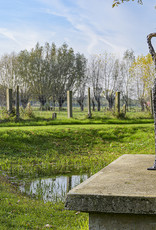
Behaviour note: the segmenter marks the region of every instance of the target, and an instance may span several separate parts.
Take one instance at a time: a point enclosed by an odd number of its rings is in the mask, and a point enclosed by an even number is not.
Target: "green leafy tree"
[[[44,49],[45,47],[39,45],[39,43],[38,42],[34,50],[33,48],[30,53],[30,57],[29,72],[29,77],[31,84],[31,90],[33,95],[38,99],[41,104],[41,107],[43,107],[51,95],[51,83],[52,85],[51,75],[49,69],[49,64],[46,57],[45,56],[45,51]]]
[[[68,48],[67,44],[63,44],[60,48],[57,49],[56,58],[55,73],[56,93],[56,99],[59,105],[60,110],[61,109],[64,102],[66,101],[67,97],[67,92],[68,90],[72,90],[74,85],[75,79],[75,67],[74,65],[75,61],[75,57],[74,52],[72,48]]]
[[[133,87],[134,89],[135,87],[136,95],[140,103],[143,112],[144,110],[145,104],[147,107],[147,99],[149,98],[150,94],[154,81],[155,74],[155,70],[151,55],[149,54],[148,54],[145,56],[141,55],[140,57],[139,55],[133,63],[131,67],[132,78],[130,79],[134,82]]]

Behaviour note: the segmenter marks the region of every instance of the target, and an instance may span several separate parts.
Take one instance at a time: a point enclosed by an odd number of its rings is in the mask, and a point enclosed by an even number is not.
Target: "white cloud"
[[[95,52],[95,51],[100,52],[99,46],[103,50],[105,49],[114,52],[123,53],[124,50],[132,48],[138,53],[147,53],[148,49],[146,43],[146,36],[149,32],[148,31],[152,31],[153,24],[151,19],[154,7],[153,0],[148,0],[150,1],[144,3],[144,6],[139,6],[136,2],[132,3],[128,3],[122,4],[119,8],[112,9],[110,0],[100,1],[102,0],[79,0],[71,1],[72,5],[68,4],[63,0],[56,0],[58,1],[50,0],[41,0],[49,10],[49,14],[50,13],[59,17],[64,17],[65,20],[69,22],[75,31],[81,35],[81,42],[80,46],[83,46],[83,40],[84,42],[84,48],[88,53]],[[71,43],[74,44],[74,41]],[[85,47],[87,43],[87,47]]]
[[[155,16],[150,15],[150,11],[154,14],[151,10],[154,5],[152,0],[148,0],[150,3],[146,9],[146,2],[144,8],[134,3],[132,8],[130,4],[126,3],[117,8],[112,9],[110,0],[100,1],[102,0],[67,0],[35,0],[36,5],[35,16],[33,14],[33,9],[31,9],[31,18],[30,20],[26,17],[27,11],[22,19],[16,19],[16,25],[10,24],[8,22],[8,27],[6,26],[0,28],[0,39],[4,43],[0,42],[0,52],[2,52],[6,49],[14,49],[18,51],[22,49],[30,49],[39,41],[41,44],[47,41],[51,43],[52,41],[56,43],[56,45],[60,45],[65,41],[77,51],[83,52],[87,55],[94,53],[101,53],[105,51],[116,53],[123,53],[125,49],[130,48],[134,49],[137,53],[142,52],[148,53],[148,49],[146,43],[146,36],[149,32],[153,32],[153,30],[156,26],[153,22]],[[41,22],[45,20],[45,25]]]
[[[5,28],[0,28],[0,35],[4,36],[3,43],[0,43],[0,55],[2,55],[4,53],[9,53],[13,51],[18,52],[25,49],[29,50],[35,46],[37,42],[39,42],[43,44],[48,41],[54,36],[55,36],[55,32],[53,31],[41,30],[37,30],[33,28],[31,28],[23,27],[22,31],[20,28],[14,28],[14,30],[10,30]]]
[[[17,41],[12,31],[11,31],[6,28],[0,28],[0,35],[1,35],[7,38],[16,42],[17,42]]]
[[[102,44],[101,50],[105,49],[115,52],[122,52],[125,50],[124,45],[118,45],[118,41],[114,42],[116,38],[114,37],[110,39],[113,30],[116,29],[110,21],[105,19],[109,14],[110,10],[112,10],[110,2],[105,4],[100,1],[87,1],[89,0],[84,1],[80,0],[75,1],[75,7],[71,6],[66,6],[61,0],[53,1],[43,0],[42,2],[46,3],[47,6],[46,13],[58,16],[59,17],[64,17],[72,26],[74,30],[81,34],[81,43],[83,39],[86,46],[87,43],[86,51],[90,54],[96,51],[96,47],[98,51]],[[114,18],[117,17],[119,21],[120,9],[114,13]]]

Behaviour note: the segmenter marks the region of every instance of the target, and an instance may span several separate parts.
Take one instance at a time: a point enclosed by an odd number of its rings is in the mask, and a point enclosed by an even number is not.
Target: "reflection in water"
[[[65,201],[65,199],[66,193],[74,187],[86,180],[88,177],[88,175],[74,175],[70,176],[58,176],[53,178],[49,178],[39,179],[26,183],[25,181],[24,184],[19,187],[20,191],[26,193],[30,195],[35,195],[35,196],[44,200],[44,202],[50,201],[57,202],[58,200]]]

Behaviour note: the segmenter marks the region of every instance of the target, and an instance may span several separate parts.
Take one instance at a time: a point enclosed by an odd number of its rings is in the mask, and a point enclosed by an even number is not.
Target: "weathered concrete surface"
[[[91,213],[91,212],[98,213],[114,213],[137,214],[156,214],[156,171],[150,171],[146,169],[153,165],[154,159],[154,155],[124,155],[115,161],[87,180],[78,186],[73,189],[67,194],[66,205],[66,209],[83,211]]]
[[[156,230],[156,219],[155,215],[144,215],[124,214],[100,214],[102,213],[95,214],[91,213],[89,216],[89,230]]]

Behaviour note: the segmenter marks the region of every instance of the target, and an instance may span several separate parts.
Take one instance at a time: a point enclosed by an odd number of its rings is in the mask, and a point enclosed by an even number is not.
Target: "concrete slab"
[[[156,219],[155,215],[146,215],[126,214],[115,214],[95,213],[90,213],[89,216],[89,230],[156,230]]]
[[[128,155],[124,155],[116,160],[96,174],[78,186],[73,189],[67,194],[66,205],[66,209],[71,210],[75,210],[87,212],[102,213],[114,213],[137,214],[156,214],[156,171],[150,171],[146,169],[154,164],[155,155]]]

